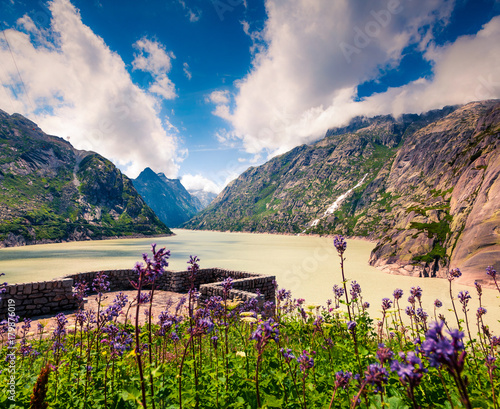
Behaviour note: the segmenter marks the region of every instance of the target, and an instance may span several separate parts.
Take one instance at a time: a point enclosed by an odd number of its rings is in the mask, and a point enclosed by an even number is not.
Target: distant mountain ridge
[[[191,195],[194,198],[198,200],[199,204],[198,211],[200,211],[204,209],[210,205],[213,200],[217,197],[217,194],[203,190],[194,190],[188,189],[188,191]]]
[[[179,179],[169,179],[162,173],[156,173],[150,168],[145,168],[137,178],[132,181],[134,186],[148,204],[162,221],[170,227],[177,227],[188,220],[198,212],[202,208],[202,204],[197,198],[192,196],[184,187]]]
[[[9,115],[0,109],[0,246],[7,246],[124,236],[171,234],[170,230],[158,218],[139,195],[128,178],[124,175],[108,160],[97,153],[77,150],[68,142],[61,138],[45,134],[36,124],[19,114]]]
[[[347,127],[329,130],[323,139],[312,145],[302,145],[255,168],[250,168],[223,190],[210,206],[184,225],[186,228],[258,232],[336,234],[367,237],[378,241],[370,260],[372,265],[389,267],[392,272],[410,275],[443,276],[450,267],[459,266],[468,271],[461,280],[469,283],[477,278],[483,279],[486,265],[500,266],[500,182],[498,177],[500,173],[500,104],[498,100],[471,103],[463,106],[447,107],[420,115],[405,115],[397,119],[390,116],[380,116],[373,118],[355,118]]]

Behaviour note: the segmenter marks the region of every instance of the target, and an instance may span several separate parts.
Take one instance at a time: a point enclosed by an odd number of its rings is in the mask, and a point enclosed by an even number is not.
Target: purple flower
[[[436,299],[434,302],[434,306],[437,308],[441,308],[443,304],[442,303],[439,299]]]
[[[278,325],[271,317],[266,321],[260,323],[256,329],[250,337],[250,340],[253,340],[257,342],[256,347],[260,354],[262,352],[264,347],[268,344],[270,340],[278,341],[279,334]]]
[[[348,388],[350,381],[352,377],[352,373],[348,372],[338,371],[335,375],[335,389],[341,388],[345,389]]]
[[[140,297],[137,301],[139,305],[140,304],[145,304],[149,302],[150,300],[150,293],[148,292],[141,292]]]
[[[450,269],[448,279],[449,281],[453,281],[455,278],[459,278],[462,274],[459,268],[456,268],[451,270]]]
[[[411,295],[419,300],[421,299],[422,294],[422,290],[420,286],[416,286],[418,287],[411,287],[410,293]]]
[[[222,283],[222,285],[224,292],[226,298],[232,288],[233,284],[233,280],[231,277],[227,277]]]
[[[213,345],[215,349],[217,349],[218,343],[218,337],[219,336],[215,335],[211,337],[211,340]]]
[[[460,373],[463,368],[465,357],[464,345],[462,339],[464,335],[462,331],[456,330],[447,331],[451,335],[451,340],[443,335],[443,330],[444,322],[433,322],[430,329],[425,334],[426,338],[422,343],[420,348],[422,352],[427,358],[431,366],[436,367],[444,365],[459,373]]]
[[[354,279],[351,283],[351,288],[350,292],[353,301],[357,300],[357,299],[361,293],[361,288],[359,284]]]
[[[334,245],[337,250],[338,254],[341,255],[345,252],[347,245],[347,244],[343,236],[339,235],[338,235],[334,237]]]
[[[482,293],[482,288],[481,284],[477,281],[475,281],[474,284],[477,291],[479,297],[481,297]]]
[[[363,305],[363,309],[365,310],[369,308],[370,306],[370,305],[368,302],[364,302]]]
[[[497,272],[496,271],[492,266],[488,266],[486,269],[486,273],[490,276],[495,279],[496,277]]]
[[[85,298],[87,294],[86,293],[88,289],[87,284],[83,282],[79,282],[78,284],[77,282],[73,288],[73,295],[79,304],[83,303],[84,299]]]
[[[286,300],[291,298],[291,291],[288,291],[284,289],[279,289],[277,292],[276,297],[278,301],[282,302]]]
[[[106,292],[110,290],[110,283],[111,282],[107,281],[108,276],[102,272],[98,272],[92,283],[92,290],[96,292],[101,295]]]
[[[336,297],[339,298],[343,296],[344,294],[344,289],[336,284],[333,287],[333,291]]]
[[[210,318],[200,318],[196,320],[195,326],[193,329],[193,335],[197,335],[196,336],[208,334],[214,329],[214,324]]]
[[[409,317],[410,315],[410,317],[415,315],[415,311],[413,307],[409,306],[407,306],[405,310],[405,312]]]
[[[65,327],[68,322],[68,321],[64,313],[58,313],[56,317],[56,327],[53,333],[54,336],[61,336],[66,334],[66,330]]]
[[[471,298],[471,297],[468,291],[462,291],[458,293],[458,298],[464,309],[466,308],[468,303]]]
[[[170,251],[163,248],[156,250],[156,244],[152,244],[151,248],[153,254],[153,258],[149,258],[149,256],[145,253],[142,255],[144,263],[136,263],[135,270],[140,278],[141,276],[143,280],[142,284],[150,284],[155,282],[157,278],[161,276],[164,273],[165,269],[168,265],[168,259],[170,256]],[[137,283],[131,283],[135,288],[139,288]]]
[[[412,389],[419,385],[423,376],[427,371],[422,365],[421,359],[415,355],[415,352],[411,351],[405,355],[404,352],[400,352],[400,356],[401,360],[393,360],[390,365],[391,371],[396,372],[401,382],[404,386],[408,386],[412,388]]]
[[[133,342],[133,338],[131,334],[130,334],[125,331],[121,331],[115,324],[111,324],[103,327],[102,332],[108,336],[102,339],[102,343],[106,345],[110,348],[110,354],[112,358],[122,356],[126,351],[130,350]]]
[[[477,314],[476,312],[477,318],[479,318],[486,314],[487,310],[483,307],[479,307],[477,310]]]
[[[128,301],[128,297],[125,293],[120,292],[115,298],[113,301],[113,304],[108,307],[104,312],[104,316],[106,321],[112,321],[116,316],[117,318],[127,303]]]
[[[401,299],[403,295],[403,290],[401,289],[396,289],[395,291],[394,289],[393,296],[395,300],[397,300]]]
[[[349,321],[347,324],[347,328],[349,331],[353,331],[356,328],[357,324],[355,321]]]
[[[496,369],[497,367],[497,366],[493,364],[496,362],[496,357],[493,356],[488,354],[488,355],[486,358],[486,364],[489,369],[492,370]]]
[[[302,354],[302,355],[297,358],[296,359],[299,364],[299,368],[303,373],[305,377],[306,374],[308,369],[312,368],[314,365],[314,360],[307,351],[304,350]]]
[[[383,391],[383,385],[387,383],[388,378],[388,374],[387,370],[378,363],[374,363],[369,365],[368,369],[365,372],[365,380],[375,388],[376,393]]]
[[[416,312],[416,316],[422,321],[426,321],[428,317],[428,314],[421,308],[417,308]]]
[[[280,351],[287,364],[291,362],[291,360],[296,359],[291,349],[287,349],[281,348]]]
[[[391,349],[384,346],[384,344],[379,344],[379,347],[376,353],[379,360],[383,366],[386,362],[390,361],[394,354],[393,353]]]
[[[339,308],[339,302],[340,298],[344,295],[344,289],[336,284],[333,287],[333,291],[335,299],[335,308]]]
[[[389,309],[390,309],[392,305],[392,301],[388,298],[383,298],[382,303],[382,308],[383,312],[384,312]]]

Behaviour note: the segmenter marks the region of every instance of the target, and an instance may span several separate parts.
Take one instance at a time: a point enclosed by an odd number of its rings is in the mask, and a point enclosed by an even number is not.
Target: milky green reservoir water
[[[0,249],[0,272],[7,273],[4,279],[10,283],[18,283],[46,280],[77,272],[126,268],[133,268],[135,262],[140,261],[142,253],[149,252],[152,241],[171,250],[170,268],[177,270],[185,269],[189,255],[197,255],[201,260],[201,267],[217,267],[276,275],[279,286],[292,290],[294,297],[304,298],[310,303],[324,304],[328,298],[333,298],[332,285],[341,283],[339,260],[331,238],[296,236],[175,230],[175,236],[151,239],[126,239],[41,245]],[[392,298],[392,292],[396,287],[404,290],[401,306],[406,306],[410,288],[417,285],[422,287],[424,308],[432,317],[434,299],[439,298],[445,305],[438,311],[446,314],[451,324],[453,316],[446,310],[452,306],[449,297],[449,285],[448,280],[388,275],[368,265],[369,256],[374,244],[363,240],[348,240],[345,269],[347,278],[361,283],[363,300],[371,304],[370,311],[374,318],[380,316],[380,305],[383,297]],[[483,304],[488,311],[486,318],[487,323],[500,332],[500,300],[496,291],[484,289]],[[472,324],[475,327],[475,312],[477,308],[477,296],[474,288],[452,284],[455,296],[460,290],[468,290],[473,297],[470,307]]]

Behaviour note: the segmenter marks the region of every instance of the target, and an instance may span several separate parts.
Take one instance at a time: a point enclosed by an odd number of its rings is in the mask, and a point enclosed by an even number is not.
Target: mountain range
[[[207,208],[184,224],[185,228],[299,234],[337,234],[369,238],[377,242],[369,263],[394,273],[417,276],[444,276],[451,267],[459,267],[466,271],[461,281],[469,283],[485,277],[484,270],[488,264],[500,269],[500,182],[498,178],[500,171],[500,104],[497,99],[444,108],[419,115],[385,116],[356,118],[346,127],[329,130],[323,139],[311,145],[302,145],[259,166],[250,168],[227,186]]]
[[[68,142],[58,137],[45,134],[35,123],[18,114],[9,115],[0,109],[0,246],[7,246],[137,235],[145,236],[171,234],[170,230],[154,213],[137,192],[129,178],[124,175],[107,159],[94,152],[77,150]]]
[[[177,227],[188,220],[205,207],[197,197],[189,193],[181,183],[179,179],[169,179],[162,173],[155,173],[151,168],[145,168],[136,179],[132,180],[134,186],[150,207],[151,207],[162,222],[171,227]]]

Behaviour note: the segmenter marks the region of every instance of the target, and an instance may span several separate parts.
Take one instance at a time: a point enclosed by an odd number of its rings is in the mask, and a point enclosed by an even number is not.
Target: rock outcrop
[[[70,143],[58,137],[45,134],[35,123],[18,114],[9,115],[0,109],[0,246],[13,246],[40,243],[95,239],[120,236],[170,234],[171,232],[158,218],[139,195],[128,178],[124,175],[108,160],[96,153],[76,150]]]
[[[199,201],[191,196],[178,179],[169,179],[162,173],[157,174],[151,168],[146,168],[133,182],[134,186],[144,199],[148,205],[152,208],[161,221],[170,227],[177,227],[188,220],[198,212],[201,206]]]
[[[303,145],[256,168],[249,169],[224,189],[209,207],[184,225],[189,228],[286,233],[340,234],[367,237],[378,241],[369,263],[395,273],[422,276],[444,276],[450,267],[461,267],[464,271],[461,281],[470,283],[477,279],[485,279],[485,266],[492,265],[500,271],[500,184],[499,180],[500,166],[499,140],[500,124],[500,104],[498,100],[471,103],[460,107],[450,107],[420,115],[405,115],[397,119],[387,116],[372,118],[356,118],[349,126],[328,131],[325,138],[312,145]]]

